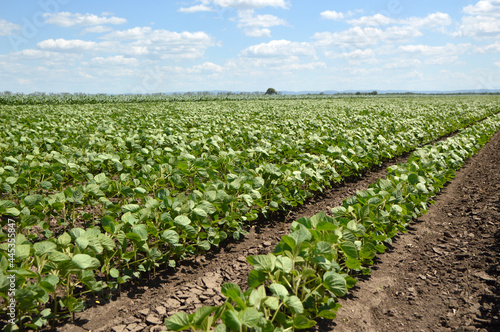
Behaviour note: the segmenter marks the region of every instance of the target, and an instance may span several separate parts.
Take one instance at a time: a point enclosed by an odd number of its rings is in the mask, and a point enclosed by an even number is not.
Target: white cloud
[[[488,53],[493,52],[500,53],[500,41],[498,41],[494,43],[486,46],[481,47],[474,49],[479,53]]]
[[[286,40],[274,40],[267,43],[263,43],[251,46],[245,49],[240,54],[245,57],[253,57],[257,58],[276,57],[303,56],[308,56],[315,57],[315,51],[313,47],[309,43],[305,42],[293,42]]]
[[[41,50],[65,51],[73,52],[90,51],[104,51],[109,44],[105,45],[105,43],[101,42],[87,41],[76,39],[71,40],[61,39],[50,39],[39,42],[37,45]]]
[[[96,25],[98,26],[94,26],[88,27],[82,30],[83,35],[84,34],[89,33],[104,33],[108,32],[113,31],[113,28],[109,27],[110,26]]]
[[[405,53],[418,53],[427,56],[431,56],[436,55],[445,56],[443,55],[451,56],[463,54],[466,51],[471,48],[471,44],[456,44],[448,43],[443,46],[432,46],[420,44],[416,45],[405,45],[399,46],[398,51]]]
[[[500,68],[500,61],[498,62],[493,63],[496,64],[494,65]]]
[[[392,26],[384,30],[379,28],[369,27],[363,28],[356,26],[347,30],[331,33],[333,32],[327,32],[317,33],[312,37],[317,40],[316,45],[320,47],[336,47],[342,49],[353,49],[364,48],[376,45],[381,42],[388,43],[395,43],[408,41],[414,38],[422,35],[417,29],[410,27],[400,27]]]
[[[45,23],[57,25],[62,27],[83,26],[87,26],[109,24],[118,25],[127,23],[126,19],[113,16],[109,17],[103,16],[98,16],[93,14],[87,13],[86,14],[65,12],[59,12],[55,13],[45,13],[43,17],[47,17]]]
[[[462,17],[461,25],[454,36],[461,37],[465,36],[477,39],[482,39],[496,37],[500,35],[500,0],[484,0],[478,2],[474,5],[469,5],[463,8],[463,12],[468,15]]]
[[[492,16],[466,16],[462,18],[462,23],[456,34],[456,36],[460,37],[465,36],[472,37],[476,39],[480,39],[493,37],[497,37],[500,33],[500,19]]]
[[[451,17],[446,13],[437,12],[428,15],[428,16],[422,18],[416,17],[411,17],[406,19],[398,20],[398,23],[401,24],[408,25],[421,28],[433,28],[447,26],[452,23]]]
[[[438,12],[427,15],[426,17],[413,17],[402,19],[397,19],[391,18],[379,13],[371,16],[364,16],[358,19],[352,19],[347,22],[354,26],[382,26],[391,24],[409,26],[417,28],[432,28],[446,26],[450,25],[452,21],[449,15],[445,13]]]
[[[270,37],[270,30],[266,28],[282,25],[287,25],[286,21],[277,17],[273,15],[268,14],[264,15],[254,15],[254,10],[252,9],[250,10],[242,10],[238,11],[238,27],[244,29],[245,33],[249,36],[259,37],[263,36]]]
[[[214,9],[204,4],[199,4],[201,5],[195,5],[188,7],[183,7],[178,10],[179,12],[188,13],[203,12],[207,12],[214,11]]]
[[[435,56],[425,60],[425,63],[431,65],[448,65],[456,63],[458,63],[458,56],[451,56],[442,55],[438,56]]]
[[[331,10],[327,10],[320,13],[321,17],[325,19],[328,19],[337,21],[341,20],[345,17],[343,13]]]
[[[221,7],[229,7],[239,9],[254,9],[266,7],[270,6],[271,7],[275,7],[288,8],[289,5],[287,1],[281,0],[213,0],[213,3]]]
[[[254,37],[271,37],[271,33],[270,29],[264,28],[251,28],[249,29],[245,29],[245,33],[247,36]]]
[[[164,30],[154,30],[149,27],[137,27],[131,29],[120,31],[114,31],[101,37],[104,41],[99,42],[76,39],[71,40],[61,39],[49,39],[38,43],[37,45],[40,49],[63,52],[83,52],[91,54],[100,53],[114,53],[131,56],[143,56],[155,59],[194,59],[202,56],[207,48],[215,45],[213,38],[205,32],[175,32]]]
[[[205,62],[202,64],[193,66],[187,70],[192,73],[209,72],[219,73],[223,71],[224,67],[218,65],[211,62]]]
[[[368,49],[357,49],[351,52],[338,53],[332,52],[325,52],[325,56],[332,58],[337,58],[356,59],[360,59],[364,58],[373,57],[375,56],[375,52],[370,48],[366,48]]]
[[[484,0],[478,2],[474,5],[469,5],[463,8],[463,12],[469,15],[474,15],[495,16],[500,17],[500,1],[496,0]]]
[[[16,31],[20,31],[21,30],[21,26],[7,21],[3,19],[0,19],[0,36],[6,36],[14,34]]]
[[[413,59],[394,59],[389,63],[385,65],[385,68],[390,69],[395,69],[404,68],[415,67],[421,64],[421,61],[418,59],[411,58]]]
[[[139,61],[135,58],[130,57],[126,57],[122,55],[116,55],[118,56],[104,57],[95,57],[91,59],[90,63],[94,65],[105,66],[134,66],[138,65]]]
[[[348,21],[349,24],[357,26],[382,26],[397,22],[393,19],[379,13],[372,16],[364,16],[358,19],[353,19]]]

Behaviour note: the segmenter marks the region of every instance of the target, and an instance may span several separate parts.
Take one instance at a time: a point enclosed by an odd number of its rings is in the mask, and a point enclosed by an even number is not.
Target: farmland
[[[410,160],[421,168],[390,167],[394,181],[383,180],[357,198],[348,200],[328,214],[292,222],[292,233],[274,250],[277,256],[261,255],[246,259],[254,268],[252,286],[256,293],[246,295],[236,286],[224,286],[223,295],[236,303],[232,309],[227,305],[216,312],[226,323],[243,326],[243,315],[248,318],[246,326],[257,327],[254,316],[270,322],[277,317],[278,326],[285,328],[290,324],[303,328],[312,326],[312,318],[333,318],[338,308],[337,299],[356,283],[351,274],[369,273],[375,253],[382,253],[392,237],[405,230],[411,220],[426,212],[432,196],[453,176],[456,169],[499,129],[498,97],[492,96],[442,97],[346,98],[177,101],[30,104],[17,102],[0,106],[0,176],[2,227],[0,254],[1,278],[0,291],[5,304],[9,301],[7,276],[15,266],[17,313],[26,327],[41,328],[49,323],[61,322],[84,310],[90,298],[108,298],[120,293],[123,287],[133,287],[145,278],[154,278],[157,271],[174,270],[184,261],[216,249],[225,242],[243,240],[251,225],[287,212],[335,186],[340,186],[347,180],[359,177],[385,162],[460,130],[455,140],[446,141],[437,147],[419,150]],[[286,259],[285,251],[294,252],[296,245],[310,241],[315,231],[326,232],[307,245],[321,257],[310,263],[307,257],[301,257],[306,264],[296,269],[327,275],[317,286],[322,295],[284,291],[283,284],[293,279],[295,291],[300,284],[294,277],[295,265]],[[179,320],[170,323],[170,328],[186,328],[183,316],[176,316]],[[375,215],[357,203],[370,200]],[[215,308],[205,310],[202,320],[211,316]],[[338,242],[338,252],[327,252],[327,244],[333,248]],[[257,312],[256,298],[267,311]],[[326,233],[341,230],[336,239]],[[265,293],[264,285],[273,286]],[[436,170],[433,160],[440,160]],[[269,291],[275,296],[265,299]],[[403,197],[417,197],[409,201]],[[312,298],[320,302],[311,304]]]

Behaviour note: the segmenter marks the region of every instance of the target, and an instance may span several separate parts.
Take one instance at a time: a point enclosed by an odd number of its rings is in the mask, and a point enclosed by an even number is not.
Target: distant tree
[[[356,95],[361,95],[361,91],[360,93],[359,91],[354,94]]]
[[[268,88],[266,92],[264,93],[267,95],[274,95],[278,94],[276,90],[273,88]]]
[[[373,91],[369,94],[373,95],[377,95],[379,93],[377,91]]]

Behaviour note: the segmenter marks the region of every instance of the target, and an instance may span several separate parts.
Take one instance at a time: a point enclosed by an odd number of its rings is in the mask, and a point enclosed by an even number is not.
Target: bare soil
[[[320,322],[318,331],[500,331],[499,311],[500,307],[500,232],[498,228],[500,220],[500,132],[485,147],[464,166],[436,198],[428,213],[413,224],[407,233],[397,237],[392,246],[385,254],[379,255],[371,275],[360,282],[341,302],[343,306],[333,322]],[[185,261],[177,271],[167,270],[157,271],[155,276],[142,280],[112,299],[90,301],[88,310],[77,314],[75,322],[56,327],[53,331],[107,331],[121,332],[136,331],[164,331],[163,319],[181,310],[191,311],[203,305],[219,304],[224,300],[218,295],[223,282],[233,282],[245,287],[250,266],[244,258],[248,255],[269,253],[289,229],[289,222],[303,216],[311,216],[321,211],[328,211],[359,190],[363,190],[384,175],[388,163],[379,168],[316,197],[300,208],[251,227],[247,236],[241,242],[229,242],[209,254]],[[406,157],[401,157],[392,163],[402,162]]]

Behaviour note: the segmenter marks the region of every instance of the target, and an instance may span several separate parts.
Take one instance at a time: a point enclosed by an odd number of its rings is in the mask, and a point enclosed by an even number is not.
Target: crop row
[[[18,317],[27,327],[36,328],[45,324],[49,318],[57,319],[83,309],[85,294],[119,289],[122,284],[164,264],[174,267],[177,261],[217,245],[228,236],[238,239],[244,231],[245,223],[269,212],[300,204],[313,193],[393,157],[479,120],[498,111],[495,100],[487,98],[443,99],[418,100],[399,99],[379,101],[335,101],[327,100],[292,102],[204,103],[107,105],[96,108],[89,106],[4,107],[0,116],[1,126],[0,156],[5,165],[0,168],[2,230],[0,240],[0,295],[7,304],[9,283],[5,277],[11,262],[16,264],[17,290],[16,294]],[[10,225],[8,217],[15,217],[15,231]]]
[[[365,191],[358,191],[356,195],[345,200],[341,206],[332,209],[332,217],[322,212],[310,218],[301,218],[291,224],[291,232],[283,237],[272,254],[247,257],[247,261],[254,267],[248,278],[248,288],[244,293],[237,284],[227,283],[221,286],[221,292],[227,299],[222,306],[201,307],[192,315],[181,312],[165,320],[166,327],[173,331],[187,330],[200,331],[291,331],[310,328],[316,325],[318,319],[334,319],[339,306],[337,298],[344,296],[357,281],[353,276],[370,273],[370,268],[377,253],[383,253],[393,237],[399,232],[404,232],[409,223],[415,218],[426,212],[433,196],[452,178],[467,159],[481,148],[500,127],[500,116],[497,115],[472,127],[445,141],[416,150],[406,163],[389,167],[387,177],[379,180]]]

